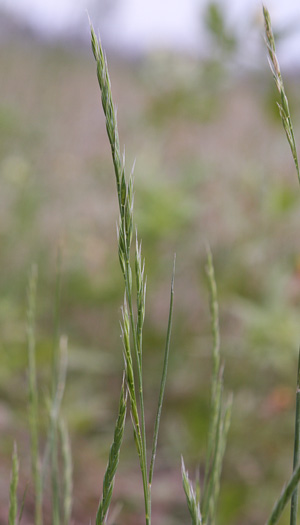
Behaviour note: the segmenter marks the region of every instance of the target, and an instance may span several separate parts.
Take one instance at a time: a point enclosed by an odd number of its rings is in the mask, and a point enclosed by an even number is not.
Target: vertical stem
[[[54,337],[53,342],[52,365],[52,398],[54,398],[56,394],[58,373],[59,351],[60,325],[60,310],[61,292],[62,270],[62,245],[60,245],[57,252],[56,271],[55,295],[54,312],[53,316],[54,318]]]
[[[297,380],[296,401],[295,424],[294,447],[293,470],[295,470],[299,463],[300,455],[300,349],[299,347],[298,362]],[[292,495],[291,502],[290,525],[296,525],[297,521],[298,496],[298,485],[294,491]]]
[[[39,452],[39,435],[38,412],[38,393],[36,367],[36,351],[35,328],[36,304],[37,269],[33,264],[30,275],[28,286],[27,330],[28,363],[29,403],[29,416],[31,439],[31,458],[32,472],[35,489],[35,525],[42,525],[43,521],[42,515],[43,497],[42,477],[41,474]]]

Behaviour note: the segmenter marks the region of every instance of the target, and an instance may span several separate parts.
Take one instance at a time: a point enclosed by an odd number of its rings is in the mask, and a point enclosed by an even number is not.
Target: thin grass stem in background
[[[64,421],[61,417],[59,420],[59,431],[61,444],[63,467],[63,517],[62,519],[63,525],[69,525],[71,517],[72,507],[72,501],[73,483],[72,478],[73,472],[72,457],[70,441],[68,430]]]
[[[54,321],[54,334],[53,338],[52,361],[52,372],[51,376],[52,380],[52,398],[53,400],[56,394],[58,377],[59,357],[60,326],[61,295],[62,279],[62,259],[63,261],[62,245],[60,244],[57,251],[56,268],[55,296],[53,317]]]
[[[299,348],[298,359],[297,381],[296,394],[296,399],[295,422],[294,445],[293,470],[295,470],[299,463],[300,457],[300,350]],[[297,521],[298,499],[298,486],[294,492],[293,492],[291,500],[291,504],[290,525],[294,525]]]
[[[9,525],[17,525],[18,519],[18,505],[17,494],[19,474],[19,465],[16,442],[14,443],[14,448],[12,458],[12,471],[10,485],[9,511]]]
[[[207,244],[207,264],[206,266],[210,295],[211,328],[213,339],[212,357],[213,361],[209,428],[204,480],[202,490],[200,486],[199,475],[196,481],[196,490],[190,481],[182,458],[182,480],[187,502],[193,525],[203,524],[215,525],[216,513],[219,494],[223,460],[226,447],[227,437],[230,424],[232,403],[232,396],[230,395],[227,401],[223,401],[223,376],[224,366],[221,366],[220,351],[219,318],[218,312],[217,287],[215,278],[212,254]]]
[[[28,483],[27,483],[22,497],[21,502],[19,513],[18,520],[18,525],[20,525],[24,509],[26,499],[28,488]]]
[[[34,264],[31,269],[28,286],[27,329],[28,363],[29,401],[29,422],[31,438],[31,465],[35,491],[34,490],[35,500],[35,525],[42,525],[43,521],[42,511],[43,499],[43,488],[39,454],[39,441],[38,408],[38,393],[36,371],[36,347],[35,328],[36,306],[37,268]]]
[[[213,347],[212,351],[213,363],[211,394],[210,416],[204,479],[201,503],[201,508],[203,523],[215,523],[217,504],[220,487],[220,479],[222,470],[222,466],[226,445],[227,436],[230,424],[232,400],[231,395],[225,404],[223,398],[223,377],[224,367],[221,366],[220,349],[219,313],[216,282],[212,254],[209,246],[207,243],[207,262],[206,269],[210,294],[211,331],[213,338]]]
[[[60,496],[61,492],[60,487],[60,476],[58,462],[58,434],[60,409],[65,387],[67,364],[67,337],[61,337],[59,347],[60,351],[57,378],[57,386],[54,399],[52,400],[52,404],[50,408],[50,429],[49,433],[50,439],[50,451],[51,473],[52,495],[52,517],[53,525],[60,525],[61,521],[60,510]]]

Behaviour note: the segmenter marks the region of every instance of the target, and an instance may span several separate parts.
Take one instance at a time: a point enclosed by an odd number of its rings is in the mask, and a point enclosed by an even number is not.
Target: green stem
[[[298,361],[297,381],[296,400],[295,424],[294,447],[293,470],[295,470],[299,463],[300,455],[300,350],[299,348]],[[292,495],[291,502],[290,525],[296,525],[297,521],[298,496],[298,487],[296,487]]]

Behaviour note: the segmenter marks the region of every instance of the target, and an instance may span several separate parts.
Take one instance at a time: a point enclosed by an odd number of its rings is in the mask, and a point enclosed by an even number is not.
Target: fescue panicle
[[[94,30],[91,25],[91,41],[93,53],[97,64],[97,75],[101,93],[102,105],[106,120],[106,127],[111,149],[116,180],[120,215],[118,229],[118,245],[119,259],[124,280],[126,300],[124,304],[122,333],[126,371],[126,377],[130,400],[131,412],[131,418],[133,423],[134,437],[139,457],[142,476],[145,505],[146,524],[150,525],[149,493],[147,467],[147,452],[144,407],[143,390],[142,358],[141,354],[142,336],[142,305],[137,305],[139,318],[135,321],[132,292],[132,272],[130,258],[130,249],[132,240],[133,224],[133,176],[132,172],[127,182],[125,176],[125,159],[121,160],[116,114],[112,98],[111,88],[106,59],[102,49],[100,41],[96,37]],[[138,399],[135,392],[133,366],[136,370],[138,389]],[[130,341],[129,325],[132,339],[132,353]],[[133,364],[133,355],[136,360]]]
[[[276,55],[275,42],[273,34],[270,15],[266,7],[263,5],[263,12],[265,27],[265,39],[269,56],[269,64],[281,99],[281,103],[278,103],[278,107],[283,125],[292,154],[296,169],[299,182],[300,182],[300,176],[298,159],[296,146],[293,127],[289,107],[288,100],[286,95],[283,81],[278,60]]]
[[[38,274],[37,267],[33,265],[30,273],[28,287],[27,330],[28,365],[29,399],[29,422],[31,438],[31,456],[32,474],[34,482],[35,492],[35,525],[41,525],[43,520],[42,517],[42,499],[43,495],[42,482],[42,478],[40,469],[39,446],[38,410],[38,393],[36,371],[36,352],[35,329],[36,305],[36,298],[37,278]]]
[[[192,484],[188,477],[188,473],[185,467],[183,458],[181,458],[181,467],[183,486],[186,497],[188,507],[192,521],[192,525],[202,525],[202,518],[199,503],[197,500],[196,494]]]
[[[15,443],[12,458],[12,471],[10,485],[10,492],[9,515],[9,525],[17,525],[18,517],[18,510],[17,493],[19,473],[19,464],[18,460],[17,447]]]
[[[92,25],[90,25],[92,50],[97,64],[97,76],[101,92],[102,104],[104,113],[106,120],[106,127],[109,140],[111,147],[113,161],[116,179],[119,203],[120,207],[124,205],[126,193],[124,170],[121,160],[119,138],[117,127],[116,113],[113,102],[112,97],[110,80],[107,66],[107,62],[100,42],[97,38]]]
[[[123,377],[121,392],[119,403],[119,408],[117,421],[115,426],[114,437],[110,450],[108,463],[105,474],[103,484],[102,499],[101,499],[97,513],[96,521],[96,525],[102,525],[106,523],[113,490],[115,476],[119,460],[120,451],[124,433],[126,414],[127,398],[125,386],[125,377]]]

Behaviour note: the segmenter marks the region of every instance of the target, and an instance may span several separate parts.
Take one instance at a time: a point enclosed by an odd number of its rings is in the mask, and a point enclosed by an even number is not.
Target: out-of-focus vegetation
[[[176,291],[171,355],[153,496],[153,520],[175,524],[187,519],[180,477],[180,453],[190,470],[205,459],[211,361],[208,297],[204,273],[205,239],[212,245],[219,293],[221,330],[227,387],[234,392],[233,416],[224,470],[224,481],[220,496],[220,522],[249,523],[263,521],[291,469],[297,348],[299,343],[300,277],[300,249],[298,231],[300,207],[296,177],[274,102],[274,92],[265,61],[256,73],[230,76],[212,60],[202,63],[186,58],[159,55],[137,63],[122,63],[115,57],[109,57],[114,98],[117,103],[121,143],[126,145],[127,167],[135,161],[135,217],[143,243],[149,287],[144,342],[146,408],[154,418],[157,393],[157,370],[161,369],[173,252],[177,253]],[[79,524],[95,513],[117,408],[122,365],[119,320],[123,297],[117,252],[116,228],[117,210],[113,175],[92,56],[78,48],[68,50],[19,37],[1,45],[0,158],[0,269],[0,524],[7,520],[8,476],[14,436],[18,442],[21,486],[25,487],[30,470],[26,402],[27,389],[26,316],[26,285],[31,262],[39,264],[37,312],[39,387],[47,394],[53,333],[53,313],[57,251],[63,246],[63,274],[61,331],[69,336],[69,368],[64,409],[69,424],[74,456],[75,522]],[[131,435],[128,427],[115,492],[124,503],[123,514],[131,524],[137,523],[143,497],[131,499],[140,485],[138,466],[131,458]],[[295,135],[299,137],[300,100],[297,74],[285,77],[294,119]],[[30,524],[32,492],[29,486],[23,519]],[[209,16],[212,30],[218,25],[218,14],[212,10]],[[224,40],[230,39],[224,27]]]

